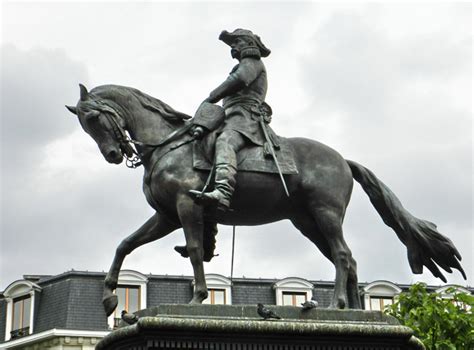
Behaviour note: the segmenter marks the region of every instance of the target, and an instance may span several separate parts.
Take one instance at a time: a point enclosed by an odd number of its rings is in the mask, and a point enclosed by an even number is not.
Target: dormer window
[[[208,298],[203,301],[203,304],[224,305],[228,305],[232,303],[231,288],[231,281],[227,278],[221,275],[215,274],[207,274],[205,277],[208,290]]]
[[[468,312],[470,310],[470,306],[460,301],[456,301],[454,297],[454,294],[461,294],[459,293],[471,295],[469,294],[472,294],[465,288],[455,285],[447,285],[440,288],[435,291],[437,293],[444,299],[451,299],[453,304],[454,304],[460,308],[464,309]]]
[[[274,287],[276,294],[276,301],[277,305],[294,306],[299,306],[306,301],[312,299],[312,291],[314,287],[313,284],[306,280],[299,278],[294,277],[290,277],[279,281],[275,283]]]
[[[365,309],[373,311],[382,311],[388,306],[394,303],[395,297],[403,291],[399,287],[392,283],[387,281],[375,281],[366,286],[363,293],[364,295]]]
[[[118,304],[113,314],[109,317],[108,322],[110,328],[116,328],[121,320],[121,313],[123,309],[130,313],[133,313],[139,310],[146,308],[147,292],[147,282],[148,280],[146,276],[138,272],[131,270],[122,270],[119,275],[118,284],[115,293],[118,298]]]
[[[5,331],[5,341],[7,341],[26,336],[33,333],[34,315],[35,295],[41,291],[41,287],[31,281],[23,280],[19,280],[7,287],[4,293],[5,299],[7,303],[6,328]]]

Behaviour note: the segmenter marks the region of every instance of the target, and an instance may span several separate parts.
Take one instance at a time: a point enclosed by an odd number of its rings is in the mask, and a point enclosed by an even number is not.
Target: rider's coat
[[[218,88],[211,93],[211,97],[218,95],[224,95],[223,102],[223,106],[225,110],[226,116],[222,130],[234,130],[242,134],[255,144],[260,145],[264,145],[264,138],[259,124],[259,120],[261,113],[261,106],[265,99],[267,91],[267,75],[265,67],[262,61],[259,57],[246,57],[241,59],[240,63],[233,68],[225,82]],[[235,89],[236,85],[240,89]]]

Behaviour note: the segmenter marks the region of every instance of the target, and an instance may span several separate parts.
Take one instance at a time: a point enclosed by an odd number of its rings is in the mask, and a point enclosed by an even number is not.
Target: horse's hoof
[[[202,296],[201,294],[201,296],[197,296],[193,297],[191,301],[190,300],[189,304],[202,304],[202,302],[206,299],[207,299],[208,296],[206,295]]]
[[[116,308],[118,304],[118,296],[113,294],[103,298],[102,302],[107,316],[109,316],[113,313]]]
[[[331,303],[328,308],[329,309],[336,309],[340,310],[341,309],[345,309],[346,305],[346,304],[343,300],[339,300],[336,302],[331,302]]]

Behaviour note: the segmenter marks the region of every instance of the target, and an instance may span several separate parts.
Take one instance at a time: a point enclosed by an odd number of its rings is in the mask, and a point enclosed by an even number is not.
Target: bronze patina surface
[[[412,272],[420,274],[425,266],[437,277],[446,281],[439,267],[449,272],[457,268],[466,279],[460,263],[461,256],[450,239],[438,232],[435,224],[415,217],[406,210],[392,191],[368,169],[356,162],[344,159],[338,152],[323,144],[306,138],[289,138],[284,141],[291,150],[298,173],[285,175],[273,173],[236,171],[236,153],[250,144],[279,148],[278,137],[269,135],[270,142],[261,138],[261,117],[269,123],[272,112],[264,100],[267,87],[265,67],[261,59],[271,54],[258,37],[248,30],[238,29],[231,33],[223,31],[220,38],[231,47],[231,54],[240,62],[225,81],[204,102],[215,103],[222,100],[225,113],[215,147],[215,176],[212,182],[208,172],[193,169],[193,144],[203,141],[205,125],[194,124],[191,117],[175,110],[165,103],[133,88],[114,85],[99,86],[90,91],[80,85],[80,99],[76,106],[67,108],[77,116],[82,127],[95,141],[107,162],[118,164],[125,158],[133,165],[142,164],[144,169],[143,189],[148,202],[155,211],[152,217],[119,244],[105,282],[103,303],[107,314],[111,314],[117,305],[117,296],[113,293],[117,286],[119,272],[125,257],[138,247],[159,239],[180,228],[184,230],[186,245],[177,249],[184,257],[189,257],[194,270],[195,288],[191,303],[201,303],[208,295],[203,262],[212,259],[215,240],[216,223],[231,225],[259,225],[287,219],[333,263],[336,271],[334,292],[330,308],[361,308],[355,260],[343,237],[342,224],[355,179],[360,184],[384,222],[393,229],[405,247]],[[282,184],[282,177],[288,190],[289,198]]]

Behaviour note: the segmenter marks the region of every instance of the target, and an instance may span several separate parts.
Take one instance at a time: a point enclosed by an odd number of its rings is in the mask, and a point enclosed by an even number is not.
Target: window
[[[14,338],[23,335],[29,334],[30,317],[31,309],[31,297],[32,296],[29,295],[19,298],[13,300],[12,325],[12,332],[15,332],[15,336],[12,334],[12,338]]]
[[[118,305],[114,312],[108,319],[108,324],[111,329],[116,328],[121,319],[121,313],[123,309],[130,313],[133,313],[139,310],[146,308],[147,292],[147,282],[148,280],[146,276],[138,272],[130,270],[122,270],[119,275],[118,286],[115,291],[118,298]]]
[[[298,306],[306,301],[311,299],[314,286],[311,282],[303,279],[294,277],[289,277],[291,278],[286,278],[275,283],[273,287],[275,289],[276,297],[276,305],[287,305]]]
[[[282,295],[283,296],[282,305],[299,306],[306,301],[307,301],[307,294],[304,292],[283,292]]]
[[[365,306],[365,310],[378,311],[382,311],[389,305],[393,304],[396,296],[402,292],[401,288],[392,283],[388,281],[376,281],[369,284],[363,288],[363,297]]]
[[[118,298],[118,303],[117,307],[114,312],[114,329],[117,325],[121,318],[121,313],[123,309],[130,313],[133,313],[141,309],[140,304],[141,304],[140,295],[140,286],[127,286],[119,285],[115,291]]]
[[[4,294],[7,305],[6,320],[5,337],[5,341],[7,341],[28,335],[33,333],[34,307],[35,294],[41,292],[41,287],[30,281],[24,280],[20,280],[14,282],[6,288]]]
[[[122,312],[122,310],[126,310],[127,312],[132,313],[137,311],[141,309],[140,304],[140,286],[117,286],[116,293],[118,297],[118,305],[116,311]]]
[[[393,304],[395,298],[391,297],[379,297],[371,296],[370,299],[370,310],[375,311],[381,311],[385,310],[386,306]]]
[[[208,290],[208,298],[203,301],[204,304],[221,305],[225,305],[226,303],[226,290],[224,289],[217,289],[211,288],[209,289]]]
[[[206,274],[205,277],[208,290],[208,298],[203,301],[203,304],[224,305],[228,305],[232,304],[231,285],[231,281],[227,278],[221,275],[217,274]],[[193,286],[195,283],[193,280]]]

